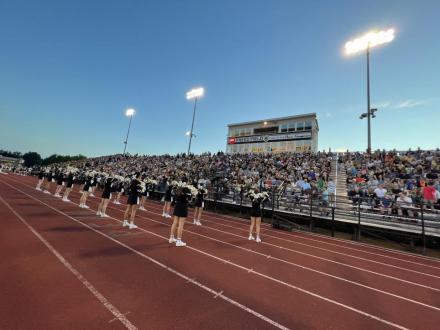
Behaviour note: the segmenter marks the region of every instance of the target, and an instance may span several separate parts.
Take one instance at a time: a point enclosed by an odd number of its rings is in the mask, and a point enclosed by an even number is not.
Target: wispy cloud
[[[431,99],[427,99],[417,100],[409,99],[404,101],[403,101],[394,105],[393,108],[397,109],[401,109],[410,108],[416,107],[428,104],[431,102]]]

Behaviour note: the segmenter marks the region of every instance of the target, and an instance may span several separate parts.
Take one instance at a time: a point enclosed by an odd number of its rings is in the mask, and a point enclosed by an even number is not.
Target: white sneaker
[[[171,244],[176,242],[176,240],[174,236],[171,236],[169,239],[169,243]]]
[[[139,210],[146,211],[146,210],[142,205],[139,209]]]
[[[133,223],[129,223],[128,227],[129,225],[129,229],[136,229],[139,227]]]
[[[162,214],[162,217],[166,217],[166,215],[164,211]]]
[[[35,188],[36,190],[41,191],[41,188]]]
[[[54,197],[61,197],[61,195],[57,194],[55,194]]]
[[[51,194],[49,191],[45,190],[44,193],[47,194]]]
[[[176,247],[181,247],[186,246],[186,243],[179,239],[177,239],[176,242]]]
[[[167,218],[171,218],[172,216],[170,214],[166,214],[165,217]]]
[[[83,208],[83,204],[79,204],[79,207],[82,208]]]
[[[201,226],[202,225],[200,221],[197,221],[196,224],[197,226]]]
[[[255,240],[255,238],[251,235],[249,235],[248,240]]]
[[[259,243],[261,242],[261,240],[259,236],[256,237],[256,242]]]
[[[107,218],[110,217],[106,214],[105,213],[101,213],[101,217]]]
[[[90,207],[84,204],[83,207],[84,208],[89,209]]]
[[[116,203],[115,201],[115,204],[120,205],[121,203],[117,201]]]
[[[101,212],[99,210],[96,214],[97,216],[101,216]]]
[[[197,220],[195,218],[193,221],[193,225],[197,225]]]
[[[123,223],[123,227],[129,226],[129,222],[126,220],[124,220]]]

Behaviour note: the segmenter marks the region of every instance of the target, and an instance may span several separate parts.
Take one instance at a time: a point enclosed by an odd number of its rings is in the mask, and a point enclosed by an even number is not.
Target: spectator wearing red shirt
[[[436,190],[433,185],[433,182],[429,182],[428,185],[423,188],[423,198],[428,207],[432,207],[435,202],[436,194]]]

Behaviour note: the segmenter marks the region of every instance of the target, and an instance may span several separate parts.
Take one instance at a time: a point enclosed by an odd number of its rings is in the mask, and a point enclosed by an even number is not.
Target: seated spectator
[[[399,196],[396,200],[396,204],[397,208],[398,216],[402,216],[404,212],[405,214],[406,212],[409,217],[414,217],[414,213],[412,209],[414,207],[412,198],[410,197],[406,191],[399,193]]]

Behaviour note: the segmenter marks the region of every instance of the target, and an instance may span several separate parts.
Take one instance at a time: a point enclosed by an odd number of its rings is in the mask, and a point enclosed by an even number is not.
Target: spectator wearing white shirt
[[[402,216],[404,210],[408,211],[407,212],[409,217],[413,217],[414,213],[412,209],[411,208],[413,207],[413,203],[412,198],[408,196],[407,192],[401,192],[398,197],[396,201],[397,207],[398,216]]]

